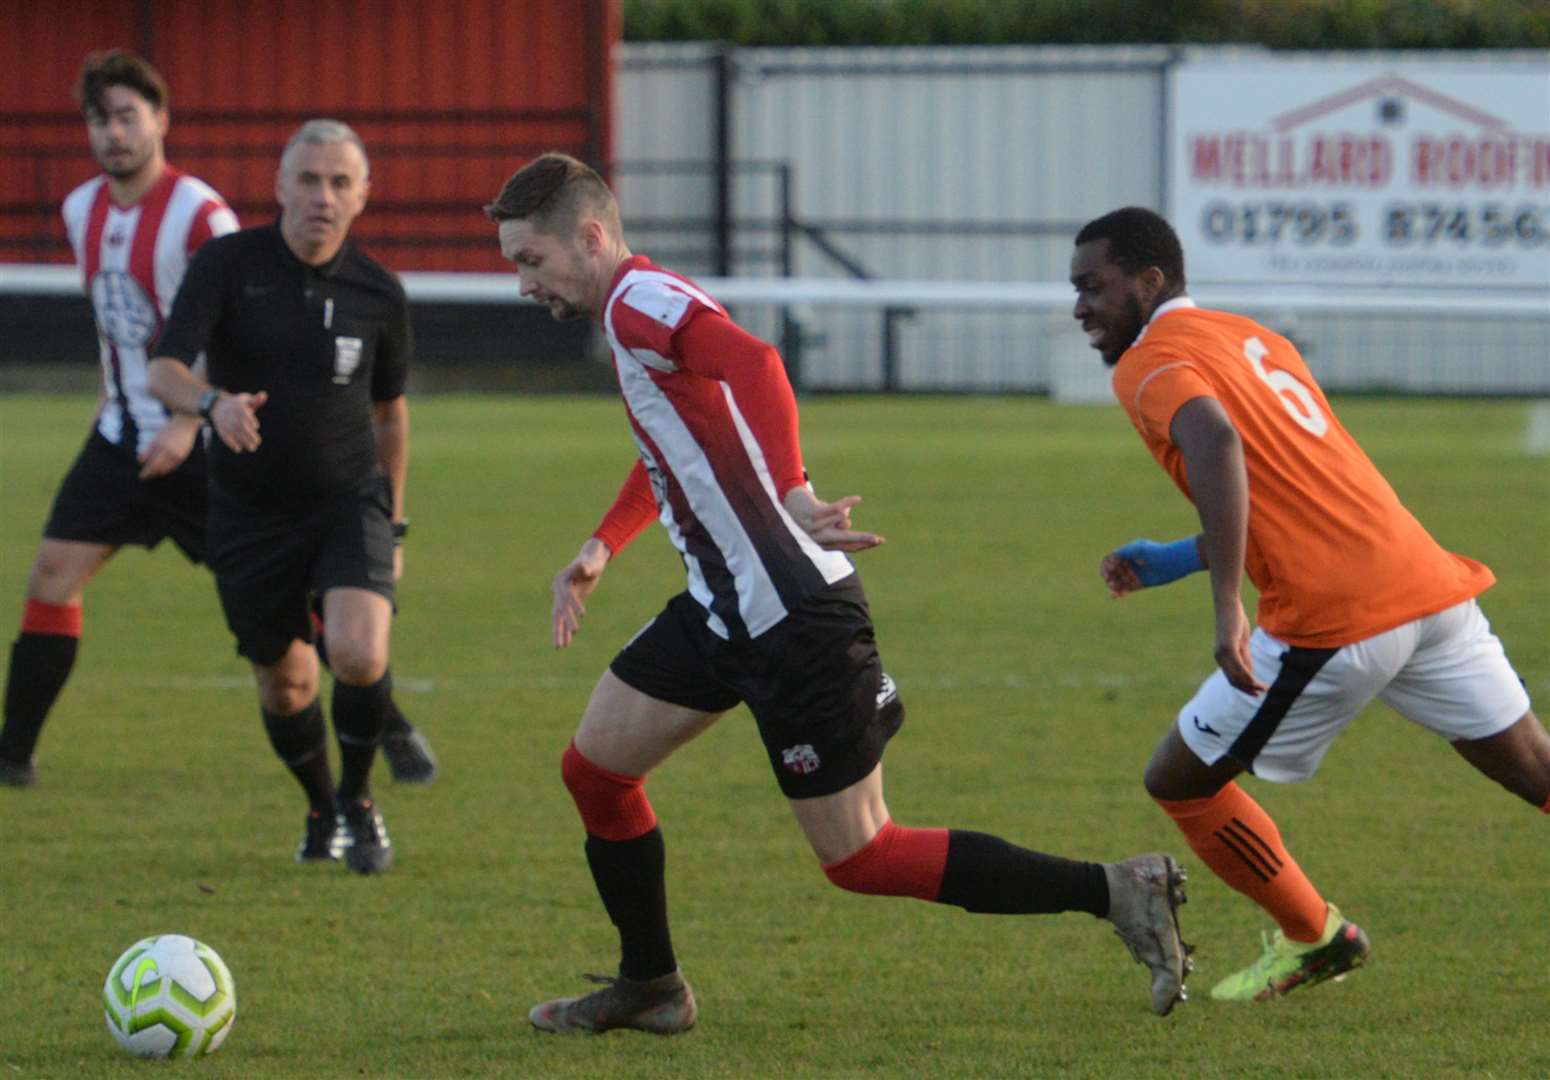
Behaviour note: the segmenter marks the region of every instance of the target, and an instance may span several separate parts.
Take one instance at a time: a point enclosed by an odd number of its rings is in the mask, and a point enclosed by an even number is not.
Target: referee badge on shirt
[[[360,363],[363,345],[363,339],[356,337],[335,336],[335,373],[332,381],[337,384],[344,385],[349,383],[351,376]]]

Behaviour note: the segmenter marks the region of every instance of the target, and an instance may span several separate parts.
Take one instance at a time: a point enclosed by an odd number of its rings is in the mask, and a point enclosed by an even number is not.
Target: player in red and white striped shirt
[[[100,341],[103,387],[95,428],[59,487],[29,579],[21,632],[12,649],[0,742],[0,784],[27,785],[36,776],[31,760],[39,732],[74,663],[82,622],[82,598],[86,585],[122,544],[151,547],[170,536],[193,562],[204,556],[206,480],[198,417],[172,418],[146,388],[147,349],[158,335],[193,251],[207,238],[236,230],[236,216],[209,186],[167,165],[162,144],[168,127],[167,90],[160,74],[141,58],[116,49],[88,57],[76,92],[86,118],[89,147],[104,172],[72,191],[63,204],[64,222],[92,305]]]
[[[639,459],[601,524],[554,581],[552,620],[555,646],[568,645],[607,564],[655,517],[666,527],[687,568],[688,587],[619,652],[595,689],[560,769],[586,828],[588,866],[622,943],[619,976],[589,995],[541,1003],[529,1015],[541,1030],[594,1032],[623,1027],[669,1034],[689,1029],[697,1017],[694,996],[678,969],[668,929],[662,836],[644,789],[645,774],[741,702],[754,714],[777,781],[830,881],[854,892],[918,897],[983,913],[1085,911],[1112,921],[1135,956],[1152,970],[1152,1008],[1166,1014],[1182,996],[1187,961],[1175,918],[1183,879],[1173,860],[1155,853],[1107,865],[1043,855],[973,831],[902,828],[891,821],[883,798],[881,755],[903,719],[903,705],[879,658],[864,591],[846,553],[876,546],[882,538],[850,527],[856,495],[826,503],[815,495],[803,469],[795,399],[778,353],[731,322],[724,308],[691,282],[628,251],[613,195],[594,171],[564,154],[546,154],[515,174],[486,212],[498,224],[502,255],[515,265],[525,295],[547,305],[555,318],[590,317],[602,324],[611,348]]]
[[[193,251],[209,237],[235,231],[237,218],[212,187],[151,157],[129,178],[106,172],[77,187],[63,202],[62,215],[97,320],[105,397],[95,427],[109,443],[137,456],[146,467],[146,478],[165,475],[187,457],[198,420],[170,419],[163,405],[146,391],[147,346],[157,337]],[[95,149],[99,139],[110,140],[96,153],[106,169],[137,159],[110,134],[115,122],[110,118],[90,125]],[[135,103],[132,89],[113,85],[104,91],[108,106],[127,119],[148,102]]]

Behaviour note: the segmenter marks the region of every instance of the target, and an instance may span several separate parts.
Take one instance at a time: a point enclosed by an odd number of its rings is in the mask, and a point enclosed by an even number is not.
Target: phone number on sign
[[[1550,212],[1544,207],[1529,205],[1510,206],[1502,203],[1460,204],[1394,202],[1385,207],[1382,220],[1383,238],[1388,245],[1398,247],[1425,247],[1447,245],[1457,247],[1477,245],[1487,248],[1538,247],[1547,243],[1547,228],[1550,224]]]
[[[1434,247],[1535,248],[1550,244],[1550,208],[1530,204],[1480,203],[1395,202],[1383,206],[1377,224],[1378,236],[1386,246],[1409,249]],[[1326,204],[1309,201],[1237,203],[1218,201],[1207,204],[1200,217],[1206,239],[1218,244],[1326,246],[1345,247],[1357,242],[1359,231],[1358,210],[1346,201]]]
[[[1351,204],[1339,202],[1327,205],[1309,201],[1286,202],[1232,203],[1218,201],[1207,204],[1202,213],[1202,223],[1207,239],[1222,244],[1235,243],[1273,245],[1289,241],[1301,245],[1328,244],[1336,247],[1350,245],[1357,237],[1356,214]]]

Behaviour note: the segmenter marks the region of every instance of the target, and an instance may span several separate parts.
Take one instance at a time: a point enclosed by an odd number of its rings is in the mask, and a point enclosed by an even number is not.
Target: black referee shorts
[[[723,712],[745,701],[752,712],[782,793],[793,800],[835,793],[866,777],[881,759],[885,745],[903,723],[904,707],[880,661],[866,599],[858,576],[853,574],[799,605],[771,630],[751,641],[727,642],[708,629],[703,608],[686,592],[679,595],[613,659],[609,670],[626,684],[654,698],[703,712]]]
[[[48,539],[119,546],[136,545],[151,549],[169,536],[193,563],[203,562],[206,554],[207,478],[203,439],[197,439],[188,458],[172,473],[145,482],[139,479],[140,464],[132,453],[111,443],[94,427],[57,491],[43,534]]]
[[[286,512],[252,507],[216,492],[211,499],[210,560],[227,624],[237,640],[237,653],[262,666],[275,664],[296,640],[313,641],[308,595],[339,587],[365,588],[394,601],[391,495],[388,479],[381,475],[307,510]]]

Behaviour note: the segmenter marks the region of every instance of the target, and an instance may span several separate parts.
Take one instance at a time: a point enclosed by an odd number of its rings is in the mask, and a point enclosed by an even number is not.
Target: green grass
[[[826,884],[779,797],[746,712],[736,712],[654,775],[650,790],[667,835],[676,945],[702,1001],[702,1026],[684,1038],[557,1039],[532,1032],[524,1015],[534,1000],[583,989],[578,972],[611,970],[616,942],[593,892],[557,762],[597,673],[682,580],[661,530],[649,532],[610,569],[571,650],[549,648],[548,584],[608,505],[632,458],[619,404],[607,399],[444,397],[415,401],[408,562],[394,644],[400,702],[433,739],[445,772],[430,789],[378,788],[400,859],[380,880],[291,864],[305,804],[265,742],[246,666],[233,655],[209,578],[171,549],[124,552],[90,589],[81,659],[41,741],[39,787],[0,793],[0,1076],[83,1078],[132,1074],[100,1018],[101,981],[122,949],[153,932],[187,932],[217,947],[235,975],[239,1014],[225,1049],[196,1068],[207,1077],[909,1077],[1548,1076],[1550,822],[1472,772],[1443,744],[1378,706],[1351,728],[1313,781],[1289,788],[1250,782],[1314,880],[1374,937],[1372,966],[1349,979],[1264,1007],[1220,1007],[1204,997],[1212,980],[1252,959],[1266,919],[1185,853],[1193,878],[1185,934],[1199,944],[1196,998],[1162,1021],[1146,1011],[1145,976],[1105,927],[1086,916],[1000,918],[842,893]],[[1150,748],[1211,664],[1211,626],[1203,578],[1113,603],[1095,574],[1102,553],[1138,534],[1168,539],[1193,528],[1193,516],[1115,409],[1057,408],[1041,400],[826,398],[804,404],[806,459],[822,495],[864,494],[856,520],[890,542],[860,557],[886,661],[910,712],[887,757],[890,809],[903,824],[975,827],[1051,852],[1104,860],[1183,843],[1138,784]],[[1444,544],[1490,563],[1500,580],[1483,604],[1533,694],[1550,699],[1550,467],[1523,452],[1524,403],[1361,399],[1341,403],[1341,415]],[[0,623],[18,618],[26,573],[53,489],[87,429],[87,398],[11,396],[0,403]]]

